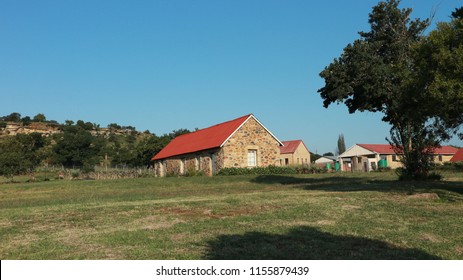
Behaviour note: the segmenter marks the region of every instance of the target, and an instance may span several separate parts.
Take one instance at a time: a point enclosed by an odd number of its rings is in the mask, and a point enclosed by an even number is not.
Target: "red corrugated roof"
[[[357,144],[357,145],[362,147],[373,152],[375,152],[379,154],[395,154],[394,150],[393,150],[391,145],[385,144]],[[449,146],[443,146],[436,149],[435,148],[434,154],[439,155],[437,154],[447,155],[451,155],[457,153],[457,149],[453,147]]]
[[[302,142],[302,140],[292,140],[290,141],[282,141],[283,144],[284,145],[280,147],[280,153],[283,154],[294,153],[298,147]]]
[[[463,148],[462,148],[458,150],[452,158],[452,159],[449,160],[452,162],[458,162],[463,161]]]
[[[260,122],[251,114],[229,121],[190,133],[179,136],[174,139],[162,150],[151,159],[153,160],[157,160],[179,155],[197,152],[200,151],[217,148],[221,147],[248,119],[252,117],[260,124]],[[269,131],[264,127],[280,144],[282,143]]]
[[[441,147],[436,149],[434,153],[435,154],[440,154],[455,155],[458,150],[457,148],[450,146],[443,146]]]
[[[391,145],[385,144],[357,144],[357,145],[362,147],[373,152],[375,152],[379,154],[395,154],[394,150],[393,150]]]
[[[178,155],[196,152],[220,147],[238,128],[252,116],[251,114],[229,121],[222,123],[203,129],[190,133],[181,135],[172,140],[168,145],[152,158],[152,160],[156,160],[170,157]]]

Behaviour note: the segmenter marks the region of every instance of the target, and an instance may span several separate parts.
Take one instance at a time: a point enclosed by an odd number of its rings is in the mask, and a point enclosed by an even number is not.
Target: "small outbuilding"
[[[295,165],[310,164],[310,153],[308,149],[302,140],[292,140],[290,141],[283,141],[283,146],[280,147],[280,165],[282,166]]]

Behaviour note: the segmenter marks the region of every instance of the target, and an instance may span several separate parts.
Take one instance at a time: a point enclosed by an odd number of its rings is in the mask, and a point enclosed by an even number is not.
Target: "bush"
[[[392,170],[391,167],[379,167],[377,171],[380,172],[390,172]]]
[[[78,170],[73,170],[71,173],[71,175],[73,179],[77,179],[80,175],[80,171]]]
[[[416,173],[412,175],[408,174],[405,170],[404,168],[397,168],[396,171],[399,177],[399,180],[404,181],[414,180],[425,181],[439,181],[443,179],[443,176],[440,174],[435,172],[425,173]]]
[[[191,169],[186,170],[185,175],[185,177],[193,177],[204,176],[204,172],[203,171],[199,171],[193,168],[189,168]]]
[[[437,167],[438,170],[455,171],[463,171],[463,162],[446,162],[442,165]]]
[[[217,175],[225,176],[242,175],[277,175],[300,174],[307,174],[322,173],[326,172],[326,169],[319,167],[315,165],[303,166],[271,166],[264,167],[244,168],[238,168],[234,167],[230,168],[224,168],[219,171]]]

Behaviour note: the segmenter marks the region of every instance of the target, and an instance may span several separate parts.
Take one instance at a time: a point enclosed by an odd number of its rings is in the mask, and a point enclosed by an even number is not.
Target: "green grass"
[[[369,174],[333,174],[285,176],[281,175],[177,178],[152,178],[98,181],[78,181],[66,180],[30,183],[0,184],[0,259],[463,259],[463,173],[444,173],[446,180],[441,182],[398,182],[392,172]]]

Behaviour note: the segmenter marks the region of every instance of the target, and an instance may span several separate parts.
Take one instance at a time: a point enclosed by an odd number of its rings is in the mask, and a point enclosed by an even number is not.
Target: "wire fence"
[[[113,167],[103,167],[97,166],[93,171],[85,171],[78,167],[66,168],[64,166],[52,165],[40,167],[35,170],[36,177],[44,177],[49,180],[54,179],[66,180],[73,179],[83,179],[100,180],[115,179],[134,178],[155,177],[155,173],[153,167],[147,168],[146,166],[140,167],[117,166]]]

